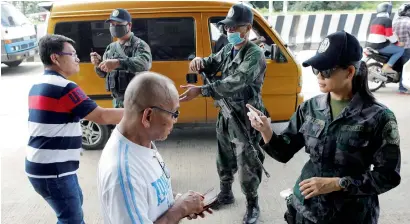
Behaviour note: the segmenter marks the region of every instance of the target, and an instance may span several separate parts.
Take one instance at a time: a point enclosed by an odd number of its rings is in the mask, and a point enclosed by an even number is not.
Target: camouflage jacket
[[[128,57],[124,58],[121,54],[115,51],[115,46],[116,42],[111,43],[106,49],[104,54],[101,61],[108,59],[119,59],[120,63],[120,66],[114,70],[126,70],[131,73],[135,73],[150,70],[152,65],[152,57],[151,53],[150,48],[146,42],[139,38],[135,36],[131,32],[131,37],[128,41],[124,43],[123,48],[124,52]],[[95,69],[96,72],[100,77],[105,78],[107,74],[106,72],[102,71],[96,66]]]
[[[218,81],[215,76],[210,78],[211,82],[203,86],[201,90],[203,96],[212,97],[217,100],[224,98],[230,103],[239,117],[246,117],[245,103],[250,103],[259,109],[264,110],[264,106],[262,100],[261,90],[263,85],[266,69],[266,61],[261,48],[250,41],[248,41],[239,51],[236,56],[232,59],[233,46],[232,44],[228,44],[217,53],[203,59],[205,73],[210,74],[215,74],[221,70],[222,76]]]
[[[310,158],[303,168],[294,188],[292,199],[292,205],[308,219],[315,223],[350,224],[376,224],[379,216],[379,208],[378,195],[388,191],[399,185],[401,180],[400,173],[401,157],[400,153],[398,129],[394,113],[384,106],[376,102],[364,103],[359,94],[355,94],[352,100],[336,119],[332,119],[331,110],[328,102],[330,94],[324,94],[313,98],[301,104],[297,109],[296,113],[292,116],[287,128],[279,135],[273,134],[272,139],[262,147],[270,156],[281,162],[286,163],[304,146]],[[345,177],[348,181],[348,187],[340,191],[318,196],[305,200],[299,189],[299,182],[312,177]]]

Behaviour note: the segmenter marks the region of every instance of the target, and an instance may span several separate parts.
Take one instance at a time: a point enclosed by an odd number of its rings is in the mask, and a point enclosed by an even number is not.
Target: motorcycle
[[[367,64],[368,68],[368,85],[371,92],[374,92],[381,88],[386,86],[387,83],[399,83],[403,68],[402,60],[400,59],[396,62],[392,68],[392,69],[398,73],[384,73],[382,70],[383,65],[388,62],[390,55],[385,55],[381,53],[376,50],[369,47],[366,47],[363,52],[364,56],[363,61]]]

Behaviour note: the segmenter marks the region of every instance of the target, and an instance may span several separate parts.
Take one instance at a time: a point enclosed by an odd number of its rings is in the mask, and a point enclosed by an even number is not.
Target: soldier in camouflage
[[[362,49],[356,38],[343,31],[339,31],[326,37],[321,43],[316,55],[302,64],[306,67],[310,65],[317,76],[320,90],[326,94],[317,96],[301,104],[291,119],[286,129],[279,135],[275,134],[269,126],[269,119],[261,114],[262,123],[257,122],[254,115],[248,114],[250,120],[253,127],[261,132],[265,143],[262,148],[273,158],[280,162],[286,163],[303,147],[310,156],[293,188],[293,194],[287,199],[288,205],[288,210],[285,214],[285,219],[288,223],[305,224],[317,223],[322,224],[377,224],[379,216],[379,206],[378,195],[386,192],[398,186],[401,180],[400,171],[401,160],[399,142],[399,134],[395,114],[385,106],[375,101],[367,86],[367,68],[365,63],[360,61],[362,57]],[[246,106],[253,108],[250,104]]]
[[[125,90],[131,80],[138,72],[147,71],[151,69],[152,59],[150,48],[146,42],[135,36],[131,30],[132,25],[131,21],[131,17],[127,10],[123,9],[115,9],[111,14],[109,19],[105,22],[110,22],[110,32],[112,36],[119,39],[115,42],[111,43],[107,48],[102,58],[95,52],[91,52],[91,63],[95,66],[95,70],[99,77],[106,79],[106,90],[112,93],[113,98],[113,106],[116,108],[123,108],[123,103]]]
[[[255,44],[249,41],[249,33],[252,28],[253,18],[253,14],[249,7],[242,4],[236,4],[230,10],[225,20],[220,21],[219,24],[223,24],[226,30],[229,43],[218,52],[205,58],[195,58],[190,65],[190,70],[195,71],[203,71],[207,74],[215,74],[221,70],[222,76],[220,80],[214,76],[210,77],[211,82],[201,86],[188,85],[181,87],[188,89],[180,97],[180,101],[187,101],[196,97],[201,94],[206,97],[211,97],[217,100],[224,98],[231,104],[235,112],[244,124],[248,124],[247,129],[250,133],[254,142],[258,144],[261,139],[261,135],[256,130],[252,128],[246,114],[246,103],[254,104],[258,109],[265,111],[262,99],[261,92],[266,70],[266,61],[262,50]],[[245,195],[247,199],[247,210],[242,223],[256,223],[259,216],[258,195],[257,191],[262,177],[262,170],[256,158],[258,157],[263,162],[264,156],[261,150],[255,153],[244,139],[238,139],[232,127],[231,120],[225,119],[220,111],[219,113],[216,126],[218,145],[217,168],[220,179],[220,183],[221,191],[218,195],[218,200],[217,207],[226,204],[230,204],[234,202],[234,197],[231,189],[235,174],[239,168],[239,175],[242,191]]]

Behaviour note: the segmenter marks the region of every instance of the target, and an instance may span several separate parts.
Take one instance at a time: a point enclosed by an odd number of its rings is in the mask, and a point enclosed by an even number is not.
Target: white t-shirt
[[[152,142],[153,149],[151,149],[138,145],[128,140],[115,128],[101,155],[98,167],[98,181],[97,186],[105,224],[112,224],[142,223],[146,224],[153,223],[173,205],[174,201],[169,172],[157,150]]]

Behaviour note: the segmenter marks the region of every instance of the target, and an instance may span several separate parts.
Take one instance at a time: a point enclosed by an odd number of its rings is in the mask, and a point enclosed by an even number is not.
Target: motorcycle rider
[[[401,41],[404,45],[405,53],[404,53],[402,58],[403,62],[403,64],[407,62],[410,58],[410,3],[405,3],[399,7],[398,12],[399,17],[398,17],[393,26],[394,33],[398,36],[400,43]]]
[[[398,36],[399,41],[404,44],[403,48],[404,46],[405,51],[402,57],[403,66],[410,58],[410,3],[406,3],[402,5],[401,5],[398,10],[398,14],[399,16],[393,25],[393,29],[394,33]],[[402,78],[401,76],[399,87],[399,92],[401,93],[405,93],[410,94],[410,91],[403,86],[402,83]]]
[[[377,17],[371,21],[370,29],[370,33],[366,43],[366,47],[370,47],[378,51],[382,54],[391,56],[389,60],[383,67],[383,72],[388,73],[398,73],[392,69],[393,65],[400,59],[404,52],[403,43],[399,43],[397,36],[393,33],[392,24],[392,20],[390,17],[392,10],[392,4],[387,2],[383,2],[377,6]]]

